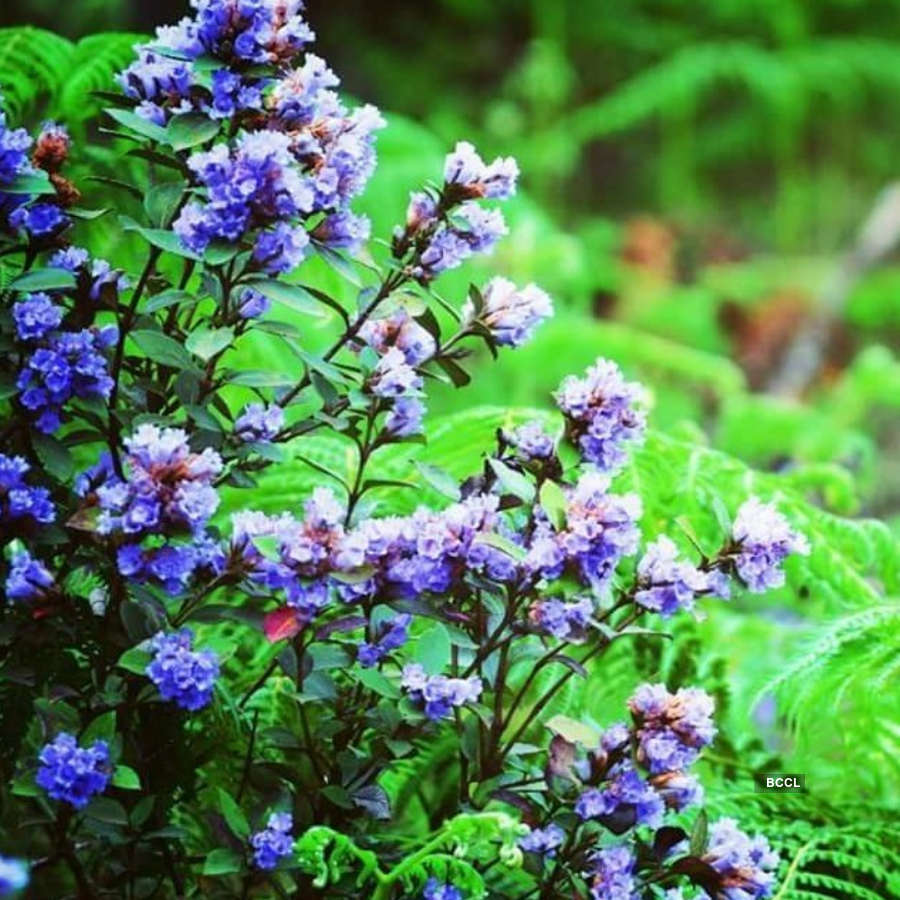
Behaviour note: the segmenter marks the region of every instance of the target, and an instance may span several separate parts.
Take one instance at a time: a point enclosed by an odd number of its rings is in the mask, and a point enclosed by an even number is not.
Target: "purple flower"
[[[110,776],[108,744],[100,739],[89,748],[80,748],[74,736],[61,732],[53,741],[45,745],[39,755],[40,766],[36,776],[36,784],[46,790],[52,799],[61,800],[80,810],[87,805],[92,796],[103,792],[107,787]]]
[[[417,261],[412,268],[412,274],[421,281],[426,282],[433,280],[440,273],[457,267],[474,254],[490,252],[499,239],[509,233],[500,210],[486,210],[474,202],[466,202],[458,209],[451,222],[441,223],[435,227]]]
[[[383,356],[391,347],[401,351],[406,362],[411,366],[420,365],[433,356],[437,348],[435,339],[429,331],[415,321],[402,307],[387,316],[380,318],[368,318],[359,329],[359,338]]]
[[[565,831],[553,822],[543,828],[535,828],[519,840],[519,845],[522,850],[550,858],[555,857],[557,849],[561,846],[565,839]]]
[[[412,615],[404,613],[382,622],[378,628],[374,642],[362,642],[358,649],[358,662],[364,667],[371,667],[376,665],[390,652],[403,646],[409,638],[408,630],[412,620]]]
[[[324,60],[310,53],[305,56],[303,65],[295,69],[275,83],[269,98],[269,103],[278,119],[290,128],[295,129],[311,125],[322,108],[335,108],[339,101],[331,89],[337,87],[340,81]]]
[[[312,234],[317,241],[333,249],[344,249],[353,254],[358,253],[360,249],[369,239],[371,232],[371,222],[367,217],[354,214],[348,211],[341,211],[328,216],[317,225]]]
[[[178,632],[167,634],[160,632],[150,642],[155,655],[147,668],[147,675],[154,682],[164,700],[172,700],[181,708],[193,711],[206,706],[211,700],[215,682],[219,673],[219,664],[215,653],[209,650],[196,651],[192,649],[193,633],[189,628],[183,628]]]
[[[122,481],[111,472],[105,482],[96,488],[101,514],[98,524],[100,532],[106,534],[117,532],[138,536],[149,532],[175,533],[187,529],[197,534],[217,509],[219,500],[213,481],[222,469],[222,458],[209,447],[198,454],[191,451],[186,433],[180,429],[159,427],[151,424],[143,424],[124,442],[127,452],[128,476]]]
[[[705,691],[695,688],[681,688],[672,695],[663,684],[644,684],[638,688],[629,701],[629,707],[635,719],[638,739],[638,758],[653,774],[683,770],[695,761],[701,749],[711,743],[717,732],[712,720],[714,701]]]
[[[16,554],[12,560],[9,573],[6,580],[6,595],[9,600],[22,601],[30,601],[42,599],[54,582],[54,578],[41,561],[32,557],[28,551],[24,550]]]
[[[22,861],[15,859],[0,856],[0,897],[10,895],[26,886],[29,879],[28,868]]]
[[[634,769],[625,764],[619,764],[611,770],[609,780],[602,789],[590,788],[581,794],[575,804],[575,813],[584,820],[612,816],[624,816],[627,824],[658,826],[662,820],[665,808],[661,796]]]
[[[566,419],[568,435],[581,451],[583,458],[605,472],[614,472],[624,464],[626,457],[624,445],[640,440],[643,436],[646,420],[645,412],[638,405],[642,399],[642,390],[638,384],[625,381],[617,365],[611,361],[599,359],[587,371],[584,378],[569,376],[563,381],[555,395],[556,401]]]
[[[39,202],[28,205],[24,205],[17,207],[9,217],[10,224],[13,228],[26,230],[31,237],[44,237],[65,227],[70,222],[58,205],[50,203]]]
[[[496,276],[488,282],[483,291],[484,308],[477,313],[472,299],[467,300],[462,311],[464,322],[471,323],[476,321],[489,330],[498,344],[517,348],[530,340],[539,324],[553,315],[553,305],[549,295],[531,283],[520,291],[511,280]]]
[[[461,196],[471,199],[484,197],[491,198],[506,199],[514,194],[519,171],[515,160],[510,157],[496,159],[489,165],[485,164],[471,143],[462,141],[457,143],[453,152],[446,156],[444,171],[444,181],[447,186],[453,186]]]
[[[33,141],[24,128],[11,129],[7,126],[5,114],[0,109],[0,186],[8,185],[19,175],[31,171],[31,166],[28,159],[28,152]]]
[[[636,553],[639,537],[636,521],[642,512],[640,500],[635,494],[615,495],[608,493],[609,479],[597,471],[586,472],[568,493],[565,527],[556,537],[557,544],[583,581],[599,591],[607,583],[621,558]],[[552,569],[546,576],[551,577],[555,574]]]
[[[268,406],[258,403],[251,403],[245,407],[242,413],[235,422],[234,430],[237,437],[244,442],[270,442],[276,437],[283,427],[284,423],[284,411],[280,406],[273,404]]]
[[[60,426],[64,406],[73,398],[88,399],[96,398],[107,399],[112,389],[113,381],[108,372],[108,363],[104,352],[115,333],[114,329],[87,329],[77,332],[62,332],[51,335],[46,346],[36,350],[28,359],[17,380],[20,404],[37,416],[36,428],[50,434]]]
[[[588,874],[590,881],[590,892],[592,900],[639,900],[633,877],[633,872],[636,860],[628,847],[624,845],[615,845],[596,852],[590,858],[591,869]]]
[[[271,301],[261,293],[250,288],[245,288],[240,295],[240,304],[238,308],[238,315],[244,319],[249,319],[256,318],[266,313],[271,308]]]
[[[682,609],[689,610],[693,608],[695,597],[710,590],[710,580],[708,575],[688,562],[678,558],[678,549],[670,539],[663,535],[648,545],[637,569],[637,585],[639,589],[635,595],[635,603],[645,609],[657,612],[666,618]]]
[[[650,783],[657,792],[663,799],[667,808],[677,811],[681,811],[691,805],[702,804],[704,797],[704,792],[702,786],[696,776],[682,772],[674,771],[661,773],[650,778]]]
[[[555,444],[553,438],[548,435],[540,421],[535,420],[519,426],[510,433],[504,433],[505,440],[517,450],[525,459],[536,460],[543,460],[551,458],[555,452]]]
[[[770,895],[774,886],[774,873],[779,861],[778,855],[772,851],[765,837],[759,835],[752,838],[740,830],[734,819],[724,818],[712,823],[708,848],[701,858],[719,872],[723,879],[716,900],[759,900]]]
[[[49,492],[46,488],[29,486],[24,479],[31,467],[21,456],[10,457],[0,453],[0,520],[3,524],[24,519],[30,519],[41,524],[51,524],[55,519],[55,510],[50,498]]]
[[[780,565],[791,552],[807,556],[810,550],[808,542],[804,536],[792,530],[786,518],[770,503],[764,503],[752,496],[739,509],[733,525],[732,536],[737,547],[732,556],[737,573],[750,591],[758,593],[784,585],[785,577]]]
[[[394,401],[385,419],[385,429],[390,435],[400,438],[423,433],[423,419],[425,412],[425,407],[422,401],[416,397],[406,397],[400,396]]]
[[[159,125],[164,125],[169,116],[190,111],[194,108],[189,96],[194,83],[193,67],[190,62],[165,56],[147,47],[139,47],[137,59],[116,77],[126,96],[139,101],[135,111],[138,115]]]
[[[406,362],[406,358],[401,350],[396,347],[391,347],[381,358],[372,373],[369,380],[369,388],[376,396],[388,398],[397,397],[419,390],[422,384],[422,379],[411,365]]]
[[[49,257],[48,264],[51,267],[64,269],[74,274],[84,267],[88,261],[89,257],[88,250],[74,246],[69,246],[54,253]]]
[[[254,851],[254,863],[256,867],[265,870],[270,870],[276,867],[280,859],[291,855],[293,848],[293,839],[291,833],[293,826],[293,820],[290,813],[274,813],[269,816],[266,828],[252,835],[250,843]]]
[[[117,564],[120,574],[137,583],[151,582],[161,585],[168,593],[175,595],[183,591],[195,575],[205,572],[219,575],[224,566],[224,559],[215,542],[204,536],[197,536],[192,544],[165,544],[144,549],[138,544],[124,544],[117,552]]]
[[[464,900],[463,895],[459,888],[450,883],[439,882],[436,877],[430,877],[426,883],[423,895],[423,900]]]
[[[542,630],[561,640],[582,640],[594,611],[593,604],[589,598],[568,602],[554,598],[536,601],[531,609],[530,618]]]
[[[448,717],[454,708],[478,700],[482,690],[482,681],[476,675],[466,679],[460,678],[451,678],[441,675],[427,675],[421,664],[411,663],[404,666],[401,683],[413,701],[423,705],[426,717],[433,720],[438,720]]]
[[[309,244],[309,236],[302,226],[293,227],[280,221],[272,230],[263,231],[258,235],[253,253],[254,259],[264,271],[270,274],[282,274],[292,270],[305,258]]]
[[[17,336],[23,341],[39,340],[58,327],[62,321],[64,310],[53,303],[50,297],[45,293],[35,293],[14,304],[12,312],[16,327]]]

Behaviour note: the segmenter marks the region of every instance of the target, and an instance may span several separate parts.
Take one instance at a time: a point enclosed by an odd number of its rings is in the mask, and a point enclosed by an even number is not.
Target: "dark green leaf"
[[[42,291],[70,289],[76,287],[76,279],[72,273],[64,269],[48,267],[27,273],[17,278],[9,285],[10,289],[17,291]]]
[[[203,868],[203,875],[212,876],[228,874],[240,872],[243,864],[240,856],[235,852],[226,848],[218,848],[211,851],[206,857]]]
[[[205,142],[214,137],[219,131],[219,122],[199,113],[185,113],[172,118],[165,129],[167,142],[177,151],[189,148]]]
[[[321,304],[312,294],[300,285],[289,284],[271,279],[251,282],[252,288],[273,301],[284,305],[300,313],[321,318],[326,317]]]
[[[35,451],[48,472],[60,481],[66,481],[74,474],[75,465],[71,454],[68,448],[54,437],[36,432],[32,436],[32,444]]]
[[[242,839],[246,839],[250,834],[250,826],[243,812],[231,796],[220,787],[218,790],[218,806],[230,829],[235,836]]]
[[[103,111],[117,123],[142,136],[157,141],[167,141],[166,129],[128,110],[115,108],[107,108]]]
[[[202,325],[189,334],[185,342],[185,346],[188,351],[206,361],[223,351],[231,344],[234,334],[233,328],[223,327],[212,329]]]
[[[425,481],[435,490],[439,493],[455,501],[459,501],[461,496],[459,485],[456,479],[440,467],[430,464],[417,461],[413,464]]]
[[[156,362],[166,366],[178,369],[185,368],[191,369],[195,368],[194,362],[183,346],[172,338],[160,332],[149,330],[137,330],[130,333],[129,337],[147,357]]]

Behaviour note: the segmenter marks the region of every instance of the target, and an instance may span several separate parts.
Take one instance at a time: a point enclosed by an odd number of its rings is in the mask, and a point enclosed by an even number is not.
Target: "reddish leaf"
[[[301,631],[304,624],[295,610],[289,607],[283,607],[275,611],[267,614],[264,619],[263,628],[265,635],[270,642],[275,642],[293,637]]]

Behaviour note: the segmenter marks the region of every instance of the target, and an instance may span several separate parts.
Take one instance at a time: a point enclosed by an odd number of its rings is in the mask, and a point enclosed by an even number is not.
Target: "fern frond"
[[[40,96],[52,96],[58,93],[71,71],[70,67],[74,52],[74,46],[70,41],[49,31],[29,26],[0,28],[0,89],[3,105],[13,122],[21,121]]]

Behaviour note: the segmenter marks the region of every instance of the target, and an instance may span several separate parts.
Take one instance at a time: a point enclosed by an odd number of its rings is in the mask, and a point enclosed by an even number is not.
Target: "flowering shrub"
[[[350,208],[375,168],[375,133],[385,122],[373,107],[348,108],[335,91],[338,79],[307,47],[314,37],[294,2],[194,0],[195,13],[139,49],[106,113],[146,169],[145,182],[127,188],[118,225],[144,248],[139,271],[97,259],[72,242],[96,215],[77,206],[79,190],[60,174],[71,148],[63,126],[48,123],[36,140],[0,121],[0,241],[20,272],[3,293],[4,452],[0,457],[0,511],[7,601],[0,638],[4,670],[13,683],[4,717],[10,852],[30,860],[0,858],[0,894],[21,888],[29,865],[37,896],[248,896],[477,898],[487,896],[755,900],[771,893],[777,859],[764,838],[686,811],[703,803],[703,787],[689,770],[716,735],[713,698],[698,688],[643,683],[627,702],[630,718],[601,727],[549,713],[558,694],[620,640],[662,633],[660,621],[739,588],[758,593],[782,583],[784,558],[809,548],[775,507],[749,496],[716,547],[683,550],[666,534],[641,537],[641,497],[617,489],[614,480],[645,433],[646,398],[608,359],[559,385],[560,424],[533,421],[499,431],[482,469],[460,484],[432,465],[421,474],[449,502],[396,517],[379,513],[378,492],[411,487],[373,474],[386,448],[424,440],[426,384],[436,377],[464,386],[471,343],[518,348],[553,311],[541,289],[496,277],[455,305],[433,293],[438,275],[491,248],[507,231],[498,202],[514,194],[519,170],[511,158],[487,163],[464,141],[447,156],[442,181],[412,193],[406,218],[384,247],[369,241],[369,223]],[[324,430],[337,434],[354,453],[354,475],[339,492],[311,483],[303,508],[267,514],[252,507],[257,476]],[[419,826],[411,831],[384,784],[430,746],[449,737],[455,749],[437,806],[421,790]],[[236,366],[239,348],[259,334],[275,335],[292,349],[296,368],[285,374]],[[354,308],[304,278],[316,256],[353,281],[366,274]],[[323,349],[304,328],[325,314],[335,327]],[[222,496],[250,497],[228,518],[219,513]],[[273,304],[299,312],[293,323],[271,318]]]

